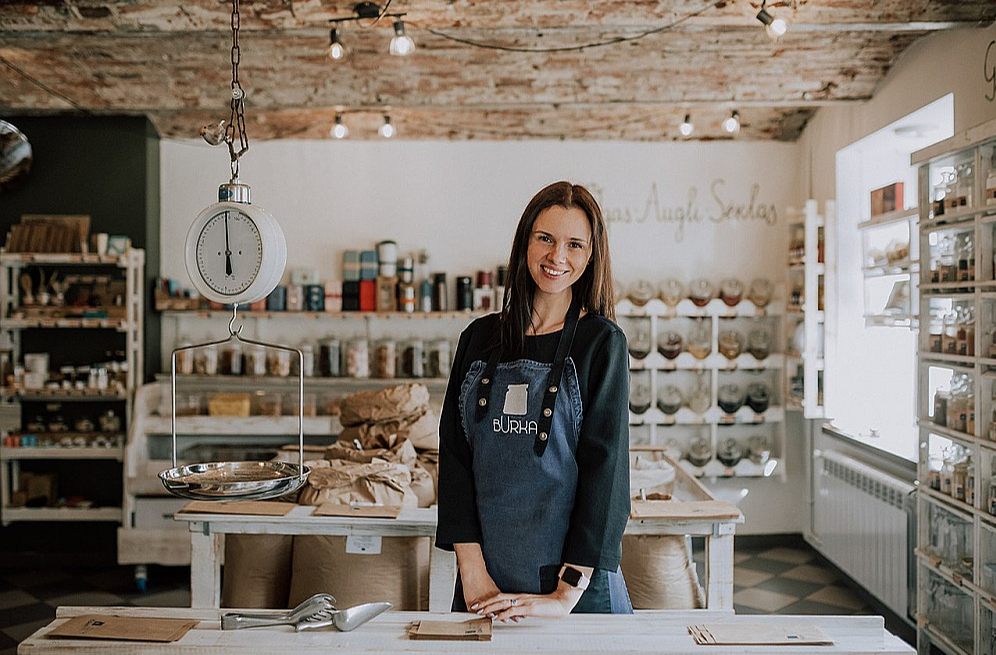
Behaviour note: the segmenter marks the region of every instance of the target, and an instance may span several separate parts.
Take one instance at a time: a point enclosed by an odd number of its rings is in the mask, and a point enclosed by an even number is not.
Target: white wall
[[[784,281],[787,246],[785,206],[800,204],[797,145],[780,143],[416,142],[283,141],[254,143],[242,166],[241,178],[252,186],[254,202],[268,209],[280,222],[288,240],[288,266],[316,267],[325,279],[338,279],[343,249],[370,248],[379,239],[394,238],[402,251],[427,248],[432,256],[431,268],[454,275],[489,269],[506,260],[515,224],[528,199],[545,184],[563,178],[589,185],[597,194],[609,220],[615,278],[626,284],[642,277],[654,281],[673,275],[682,279],[767,276],[781,285]],[[181,257],[184,234],[195,216],[216,197],[217,186],[228,178],[227,152],[194,141],[162,143],[162,275],[187,281]],[[804,527],[797,503],[802,496],[801,426],[796,422],[788,436],[789,481],[766,480],[745,483],[752,490],[742,505],[748,520],[741,532],[799,532]]]

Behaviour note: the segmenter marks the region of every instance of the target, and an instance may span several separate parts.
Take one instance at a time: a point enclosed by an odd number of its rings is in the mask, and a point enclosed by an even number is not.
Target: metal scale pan
[[[171,410],[172,468],[160,472],[159,477],[168,492],[177,496],[196,500],[227,501],[263,500],[277,497],[296,491],[306,482],[310,469],[304,465],[304,388],[303,355],[300,350],[280,345],[257,341],[241,337],[241,327],[234,329],[237,312],[236,305],[229,326],[229,337],[222,340],[181,347],[173,350],[171,358]],[[298,423],[298,463],[263,461],[228,461],[177,465],[176,392],[176,358],[178,352],[225,344],[233,340],[262,347],[296,353],[298,358],[299,394]]]

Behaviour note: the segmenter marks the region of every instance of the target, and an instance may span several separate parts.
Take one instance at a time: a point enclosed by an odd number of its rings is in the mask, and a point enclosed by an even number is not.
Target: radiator
[[[813,513],[813,528],[818,541],[814,545],[819,552],[900,617],[911,616],[910,603],[915,597],[915,569],[913,555],[915,543],[915,505],[912,485],[835,451],[823,451],[814,456],[815,490]]]

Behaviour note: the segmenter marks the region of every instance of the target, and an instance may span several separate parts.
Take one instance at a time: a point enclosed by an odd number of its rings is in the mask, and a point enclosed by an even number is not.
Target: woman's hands
[[[468,601],[468,608],[481,616],[489,616],[495,620],[517,622],[526,616],[555,618],[567,616],[577,603],[583,592],[561,583],[556,591],[548,595],[534,594],[507,594],[499,592],[478,600],[472,603]]]

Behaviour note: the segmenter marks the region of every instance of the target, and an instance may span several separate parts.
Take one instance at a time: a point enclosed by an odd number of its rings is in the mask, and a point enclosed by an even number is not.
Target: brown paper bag
[[[418,505],[418,499],[411,489],[411,470],[405,465],[376,460],[363,464],[334,459],[325,466],[313,468],[299,497],[299,504],[320,505],[333,502],[345,504],[368,503],[414,507]]]
[[[427,387],[420,383],[409,383],[374,391],[365,391],[352,394],[342,400],[340,420],[343,426],[353,426],[362,424],[375,423],[402,418],[421,416],[426,410],[429,403],[429,393]]]

